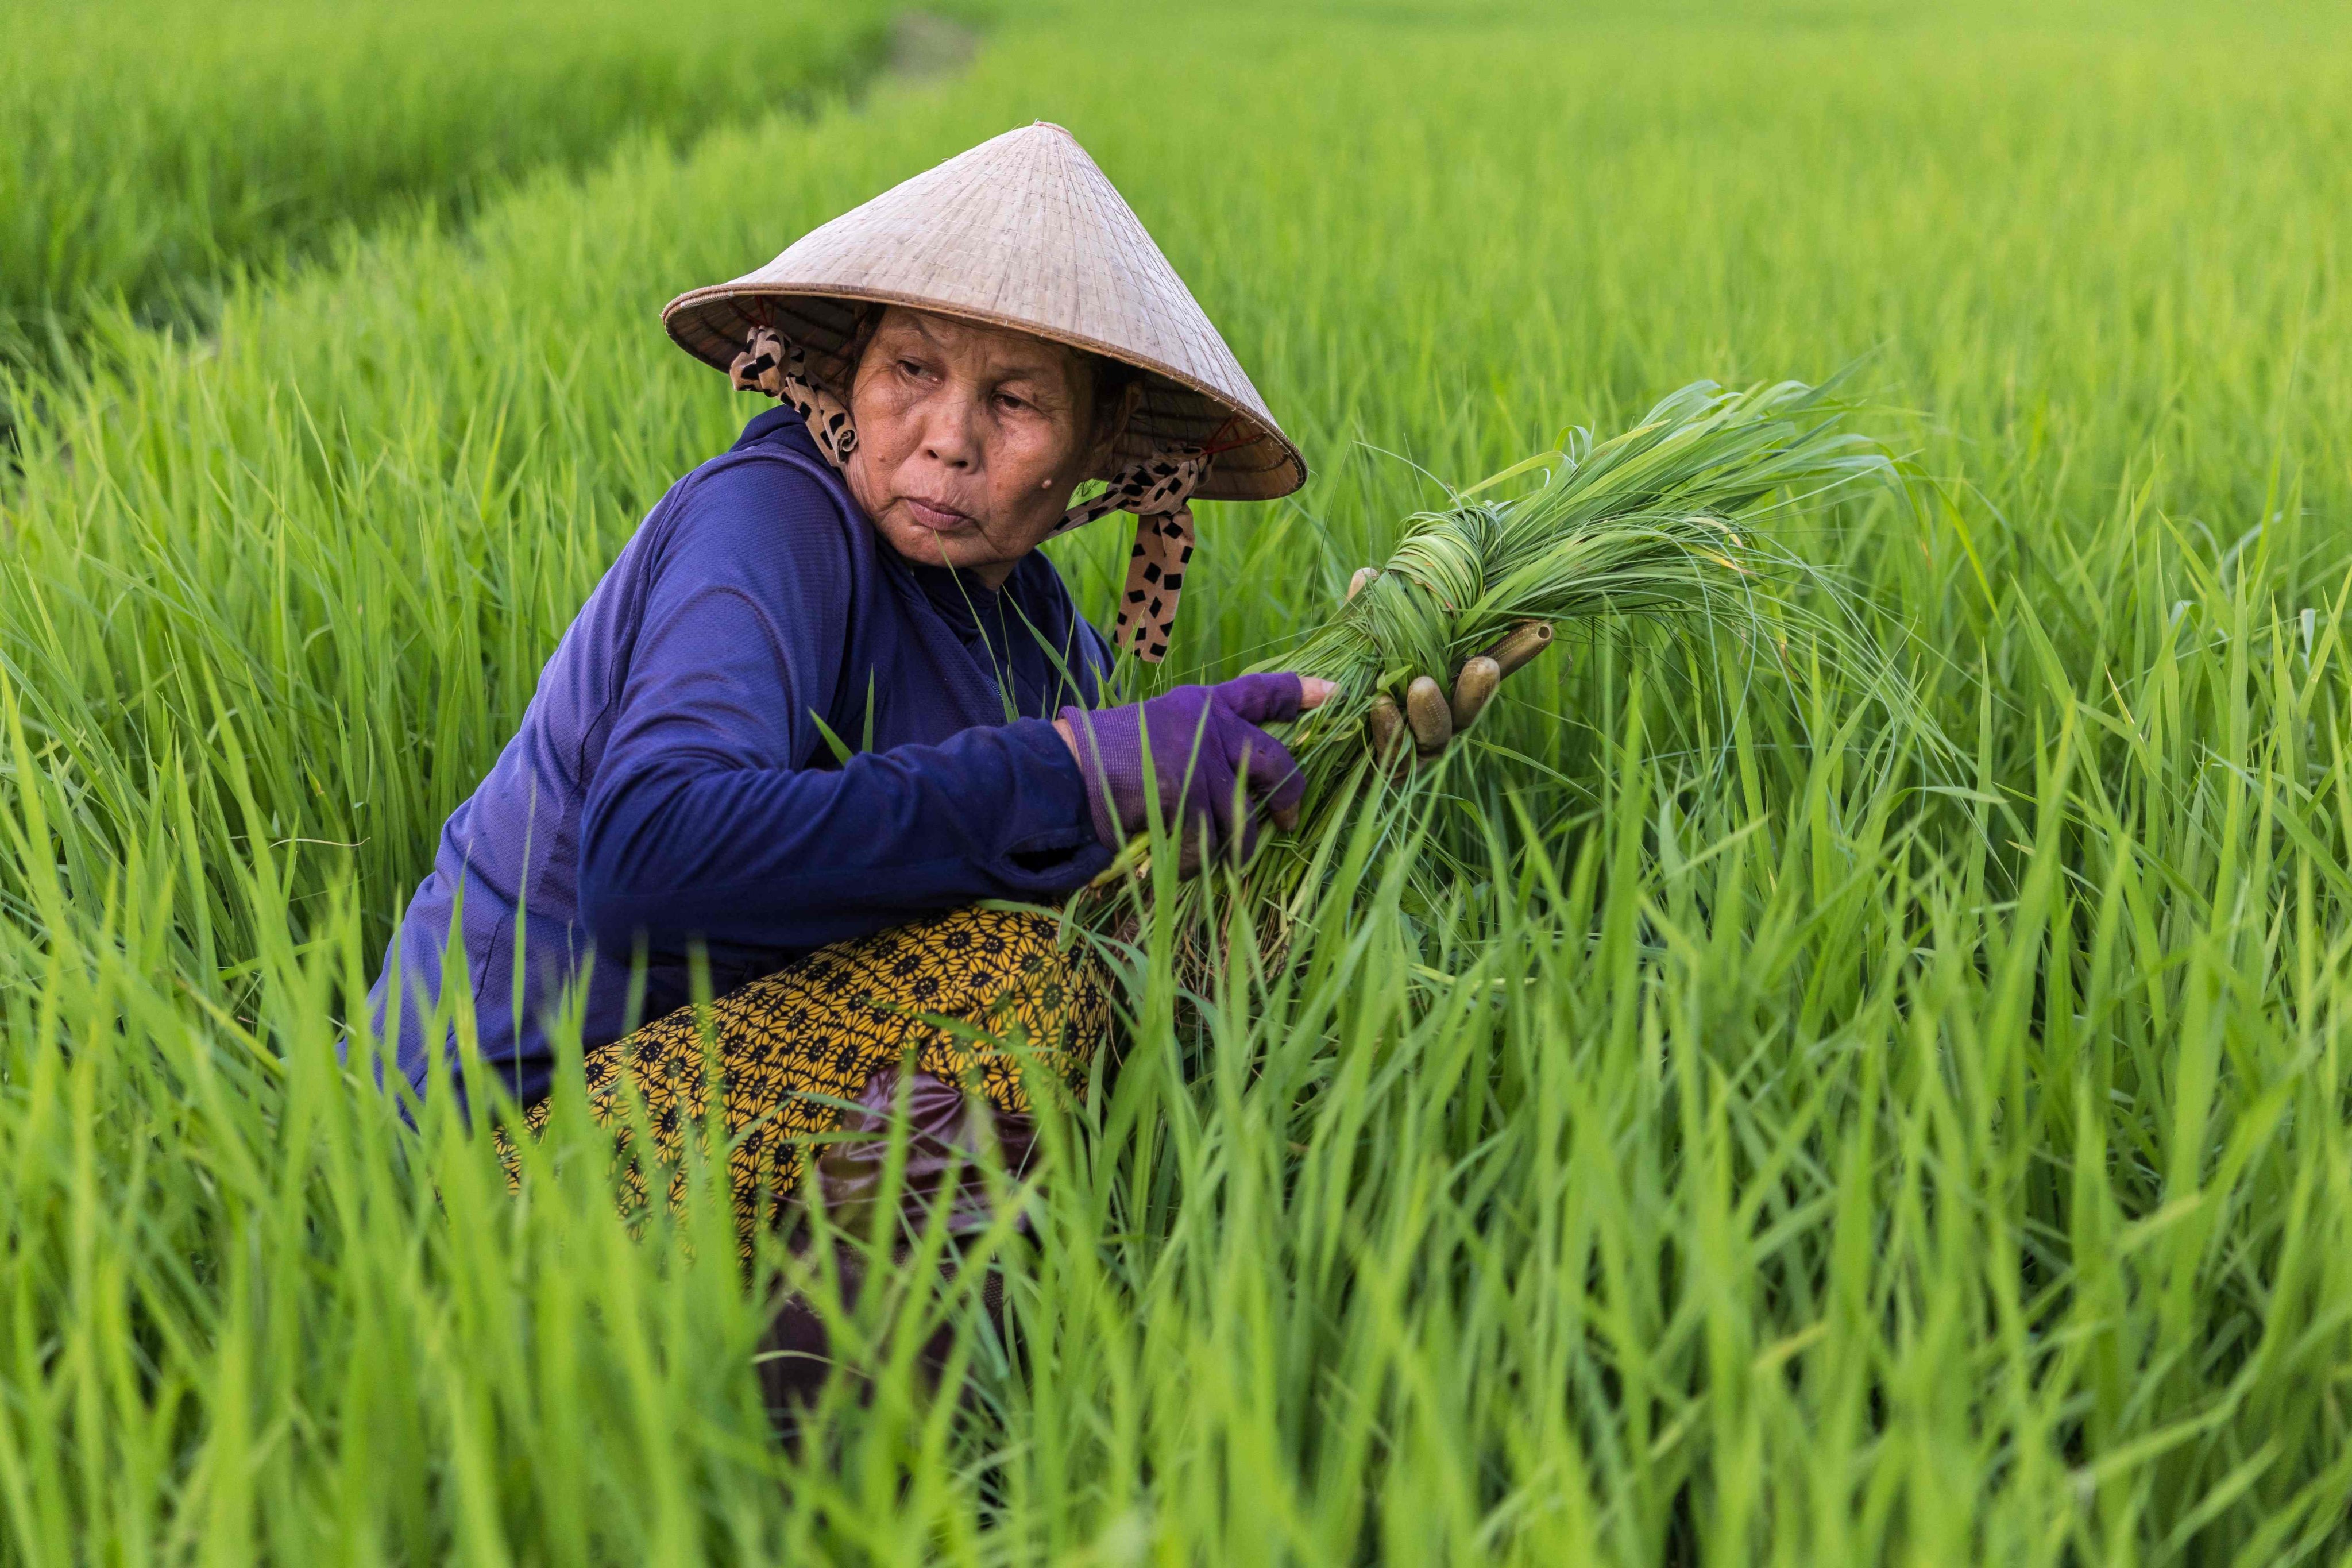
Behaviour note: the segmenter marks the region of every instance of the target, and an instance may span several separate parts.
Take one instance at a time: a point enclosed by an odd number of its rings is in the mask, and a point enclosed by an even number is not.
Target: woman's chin
[[[879,530],[886,540],[902,558],[921,565],[960,567],[970,564],[971,541],[958,538],[954,533],[935,530],[907,521],[893,518]]]

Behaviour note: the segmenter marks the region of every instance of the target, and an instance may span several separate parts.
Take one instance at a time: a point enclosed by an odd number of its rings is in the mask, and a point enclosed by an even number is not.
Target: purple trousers
[[[950,1239],[946,1259],[950,1271],[961,1266],[955,1240],[985,1230],[996,1221],[981,1163],[986,1161],[1015,1178],[1029,1163],[1035,1130],[1031,1117],[1001,1109],[932,1074],[916,1069],[905,1086],[904,1163],[891,1216],[877,1215],[892,1145],[892,1119],[902,1089],[898,1068],[877,1072],[841,1119],[840,1131],[850,1136],[828,1144],[815,1164],[818,1193],[833,1225],[856,1236],[873,1237],[877,1218],[896,1230],[902,1258],[929,1226],[943,1219]],[[758,1362],[763,1391],[771,1415],[790,1431],[836,1368],[823,1318],[803,1297],[787,1294],[778,1305]],[[862,1249],[844,1244],[836,1251],[844,1309],[854,1308],[865,1279]],[[950,1349],[951,1332],[943,1327],[927,1341],[921,1360],[936,1378]],[[1001,1310],[1001,1289],[992,1268],[981,1289],[992,1318]]]

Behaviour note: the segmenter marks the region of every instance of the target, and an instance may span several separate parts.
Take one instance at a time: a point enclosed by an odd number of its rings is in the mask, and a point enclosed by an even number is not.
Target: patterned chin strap
[[[1057,536],[1118,510],[1135,512],[1139,521],[1113,638],[1114,651],[1130,650],[1142,662],[1156,663],[1164,658],[1194,540],[1194,524],[1186,501],[1208,470],[1214,453],[1196,447],[1162,447],[1116,473],[1102,494],[1069,509],[1050,536]],[[735,388],[763,393],[793,408],[803,418],[819,450],[837,470],[856,448],[856,432],[847,407],[809,375],[804,350],[766,327],[752,330],[747,349],[733,360],[730,372]]]

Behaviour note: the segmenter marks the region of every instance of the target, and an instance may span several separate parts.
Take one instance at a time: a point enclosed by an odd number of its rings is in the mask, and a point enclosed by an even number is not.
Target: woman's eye
[[[919,375],[922,373],[922,367],[919,363],[907,359],[901,359],[898,363],[901,373],[910,376]]]
[[[1021,409],[1028,406],[1024,400],[1007,393],[998,393],[997,400],[1001,406],[1009,409]]]

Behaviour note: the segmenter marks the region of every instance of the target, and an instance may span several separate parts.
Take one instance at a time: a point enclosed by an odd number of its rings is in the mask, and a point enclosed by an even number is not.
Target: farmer
[[[1193,542],[1190,499],[1269,500],[1297,489],[1307,469],[1211,324],[1112,186],[1066,131],[1043,123],[995,138],[805,236],[762,270],[673,300],[664,321],[681,346],[778,404],[667,492],[621,552],[550,659],[519,730],[475,795],[451,815],[371,995],[379,1028],[416,1091],[450,1092],[459,1013],[537,1132],[546,1119],[556,1016],[579,1018],[592,1113],[616,1129],[627,1202],[647,1202],[716,1081],[743,1245],[801,1191],[809,1134],[868,1134],[823,1145],[818,1191],[852,1209],[875,1182],[895,1105],[908,1114],[908,1204],[966,1229],[985,1218],[977,1184],[941,1193],[941,1170],[986,1148],[1016,1168],[1028,1149],[1035,1074],[1082,1075],[1110,1022],[1099,977],[1055,942],[1054,918],[979,906],[1059,900],[1097,875],[1157,806],[1202,854],[1245,854],[1262,824],[1287,821],[1303,789],[1287,752],[1265,729],[1321,701],[1326,684],[1274,673],[1099,708],[1115,647],[1150,663],[1164,655]],[[1137,515],[1137,536],[1111,638],[1087,624],[1039,543],[1118,510]],[[626,1087],[644,1098],[658,1147],[649,1161],[626,1149]],[[708,965],[713,1065],[688,1001],[696,955]],[[1109,489],[1072,507],[1083,480]]]

